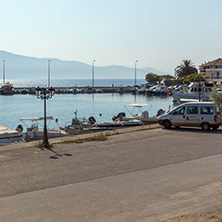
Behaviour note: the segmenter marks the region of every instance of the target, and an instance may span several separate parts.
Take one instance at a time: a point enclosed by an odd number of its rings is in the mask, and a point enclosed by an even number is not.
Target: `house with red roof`
[[[222,83],[222,59],[220,58],[219,58],[212,61],[204,63],[199,66],[199,72],[208,83],[213,83],[219,85],[221,85]]]

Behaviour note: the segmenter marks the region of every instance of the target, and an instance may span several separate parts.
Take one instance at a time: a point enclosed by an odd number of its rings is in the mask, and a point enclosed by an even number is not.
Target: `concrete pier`
[[[83,87],[54,87],[56,95],[57,94],[64,94],[68,93],[72,94],[83,93],[129,93],[133,91],[134,87],[130,86],[112,87],[94,87],[94,88],[87,86]],[[14,87],[14,94],[35,94],[35,87]]]

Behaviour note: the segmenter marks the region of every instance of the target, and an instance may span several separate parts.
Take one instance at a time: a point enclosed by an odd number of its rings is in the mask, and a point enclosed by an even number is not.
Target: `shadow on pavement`
[[[49,158],[54,159],[58,159],[59,157],[68,156],[66,157],[70,157],[73,155],[68,153],[60,154],[51,148],[41,148],[41,150],[45,150],[45,149],[50,151],[54,153],[55,155],[50,156]]]

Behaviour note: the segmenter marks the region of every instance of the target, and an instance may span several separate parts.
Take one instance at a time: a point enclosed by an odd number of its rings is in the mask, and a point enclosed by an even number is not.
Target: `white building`
[[[203,64],[202,63],[199,67],[199,73],[203,76],[207,83],[213,83],[219,85],[221,85],[222,83],[222,59],[220,58],[217,59]]]

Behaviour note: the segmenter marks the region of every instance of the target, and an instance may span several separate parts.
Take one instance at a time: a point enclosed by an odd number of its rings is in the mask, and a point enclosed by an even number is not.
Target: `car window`
[[[170,113],[170,114],[177,115],[184,115],[185,109],[185,107],[181,107],[177,108]]]
[[[205,114],[210,115],[211,113],[211,116],[214,112],[214,107],[212,106],[202,106],[201,109],[201,114]]]
[[[187,114],[198,114],[198,106],[188,106],[187,109]]]

